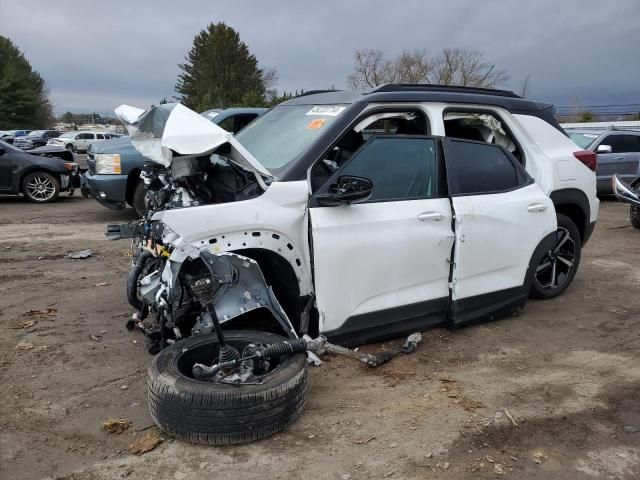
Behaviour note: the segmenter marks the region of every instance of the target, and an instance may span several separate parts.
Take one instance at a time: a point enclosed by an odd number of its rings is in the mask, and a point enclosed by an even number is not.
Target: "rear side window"
[[[97,134],[97,139],[104,139],[104,135],[102,134]]]
[[[368,203],[373,202],[430,198],[436,196],[437,175],[436,162],[436,147],[433,138],[385,137],[375,137],[362,147],[343,168],[339,170],[339,175],[349,175],[369,178],[373,184],[373,191]]]
[[[513,190],[532,181],[517,160],[500,146],[477,142],[453,140],[445,140],[444,145],[450,195],[462,195],[496,193]]]
[[[640,136],[634,135],[621,135],[621,152],[628,153],[633,153],[640,152]]]

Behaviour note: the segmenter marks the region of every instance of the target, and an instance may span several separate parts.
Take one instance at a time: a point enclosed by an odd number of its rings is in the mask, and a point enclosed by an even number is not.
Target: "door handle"
[[[423,221],[440,221],[444,219],[446,217],[442,214],[437,212],[427,211],[429,212],[425,212],[421,213],[417,216],[418,220]]]
[[[622,156],[618,157],[615,157],[614,160],[624,160],[624,157]]]
[[[530,204],[527,208],[528,211],[534,213],[539,212],[543,212],[547,210],[547,206],[545,204],[539,203],[532,203],[534,204]]]

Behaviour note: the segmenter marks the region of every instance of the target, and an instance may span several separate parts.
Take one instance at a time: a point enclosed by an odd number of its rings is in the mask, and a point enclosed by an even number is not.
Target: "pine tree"
[[[52,117],[52,107],[48,99],[44,81],[40,75],[34,70],[21,52],[8,38],[0,36],[0,129],[17,129],[24,128],[28,129],[45,128],[51,125]]]
[[[232,28],[223,23],[211,23],[194,38],[193,46],[187,55],[185,63],[178,66],[183,71],[178,77],[176,90],[180,95],[180,102],[197,111],[203,111],[213,108],[220,108],[238,106],[261,106],[265,100],[265,88],[261,71],[255,56],[251,54],[247,45],[241,41],[238,33]]]

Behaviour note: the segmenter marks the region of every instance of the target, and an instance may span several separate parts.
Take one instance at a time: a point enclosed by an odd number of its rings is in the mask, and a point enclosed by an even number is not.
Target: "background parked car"
[[[567,133],[576,144],[582,148],[597,153],[597,190],[599,194],[613,194],[611,181],[614,174],[628,184],[640,175],[640,131],[628,130],[594,129],[567,129]]]
[[[26,130],[10,130],[8,131],[4,131],[1,136],[0,134],[0,139],[6,143],[13,144],[15,138],[27,136],[30,131]]]
[[[105,138],[105,134],[101,132],[82,131],[66,132],[56,138],[50,139],[48,142],[49,145],[55,145],[64,147],[75,152],[82,152],[87,151],[92,143],[111,139],[108,135]]]
[[[87,158],[88,170],[82,178],[82,184],[81,191],[83,195],[93,197],[104,206],[113,209],[120,209],[125,208],[127,204],[135,208],[140,215],[144,212],[145,189],[139,177],[141,171],[145,163],[145,158],[132,146],[129,136],[92,145],[89,150]],[[268,109],[262,108],[231,108],[223,110],[219,109],[205,111],[202,115],[231,133],[236,133]]]
[[[50,149],[38,154],[22,150],[0,140],[0,193],[17,195],[22,193],[27,200],[38,203],[48,203],[57,199],[61,191],[67,191],[72,195],[74,188],[74,176],[77,176],[77,163],[54,156]]]
[[[30,132],[28,135],[19,137],[14,140],[13,145],[24,150],[28,150],[37,147],[46,145],[49,139],[56,138],[60,136],[62,132],[55,130],[36,130]]]

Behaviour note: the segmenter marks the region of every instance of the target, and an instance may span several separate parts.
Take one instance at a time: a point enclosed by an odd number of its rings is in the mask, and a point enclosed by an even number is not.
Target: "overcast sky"
[[[325,0],[321,2],[301,0],[207,1],[70,1],[0,0],[0,35],[8,36],[23,52],[48,85],[56,113],[89,111],[110,112],[122,102],[144,107],[174,94],[178,63],[182,62],[196,34],[210,22],[222,21],[235,28],[262,65],[276,68],[279,75],[278,90],[345,87],[345,78],[352,68],[355,49],[380,48],[392,55],[404,49],[423,48],[435,53],[445,47],[471,47],[483,50],[491,63],[510,72],[511,80],[504,87],[516,90],[529,73],[533,98],[566,106],[577,96],[584,105],[640,103],[640,1],[543,0],[529,1],[490,0],[400,1]]]

